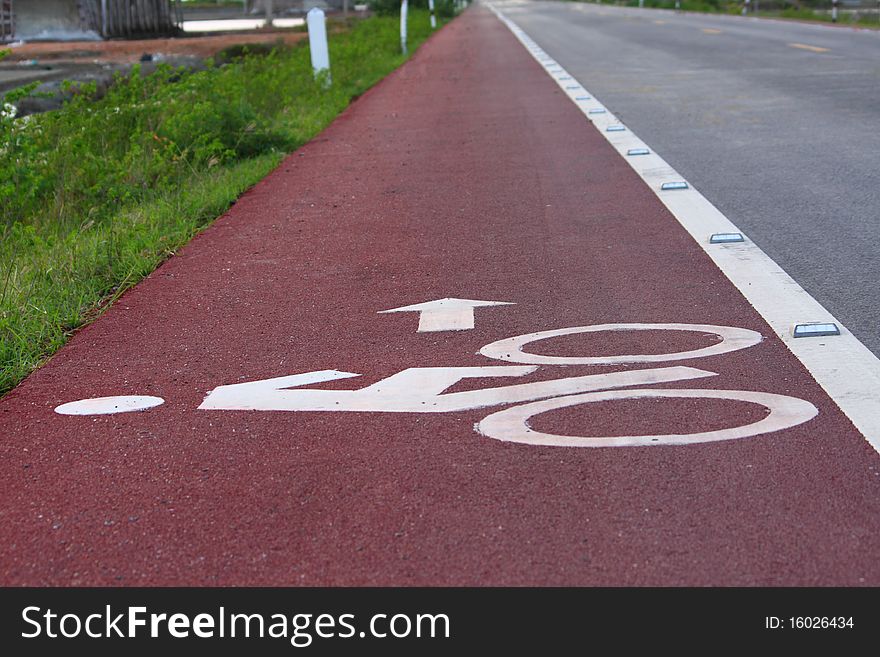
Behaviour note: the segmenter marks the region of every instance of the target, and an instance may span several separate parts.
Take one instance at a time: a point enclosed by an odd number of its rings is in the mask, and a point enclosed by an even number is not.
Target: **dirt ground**
[[[145,54],[177,57],[184,56],[207,58],[232,45],[250,43],[268,43],[282,41],[287,44],[293,44],[307,37],[306,32],[286,30],[253,30],[247,32],[202,36],[132,40],[52,42],[31,42],[13,48],[3,64],[35,61],[48,64],[73,63],[130,63],[138,61]]]
[[[62,81],[96,82],[99,90],[105,89],[112,81],[115,74],[128,72],[133,64],[143,61],[143,71],[148,74],[161,62],[193,69],[203,67],[203,61],[230,46],[243,44],[276,43],[293,44],[307,38],[306,31],[268,29],[197,36],[133,40],[31,42],[9,48],[11,54],[0,63],[0,102],[4,93],[32,82],[40,82],[35,94],[16,102],[17,114],[21,116],[52,110],[61,106],[68,94],[63,91]]]

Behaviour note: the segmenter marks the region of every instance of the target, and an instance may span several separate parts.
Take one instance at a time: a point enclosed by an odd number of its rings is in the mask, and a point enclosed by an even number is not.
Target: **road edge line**
[[[855,426],[874,450],[880,453],[880,370],[880,360],[839,321],[696,189],[689,185],[684,189],[662,190],[662,184],[687,181],[631,131],[582,84],[551,57],[523,30],[490,2],[488,7],[509,30],[610,144],[642,179],[721,271],[740,292]],[[817,337],[794,338],[794,324],[835,322],[841,333],[823,340]],[[744,242],[711,245],[710,236],[717,233],[741,233]],[[648,154],[626,155],[632,149],[646,149]]]

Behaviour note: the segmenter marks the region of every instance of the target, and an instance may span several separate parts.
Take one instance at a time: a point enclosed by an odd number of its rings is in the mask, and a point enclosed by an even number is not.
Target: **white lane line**
[[[627,152],[635,148],[641,153],[649,147],[631,131],[607,132],[609,125],[625,125],[599,102],[586,86],[572,76],[520,28],[490,3],[488,6],[545,69],[554,69],[550,75],[607,140],[651,188],[663,203],[770,326],[774,332],[800,361],[876,451],[880,452],[880,360],[869,350],[838,320],[808,293],[701,194],[690,185],[688,189],[661,190],[663,183],[685,180],[651,148],[647,154],[627,157]],[[794,325],[808,322],[836,323],[841,335],[822,338],[794,338]],[[710,236],[719,233],[742,233],[746,239],[740,243],[710,244]],[[559,83],[560,76],[581,84],[583,91],[568,91],[566,82]],[[584,91],[593,97],[588,101],[576,100]],[[605,113],[594,113],[598,109],[604,109]]]

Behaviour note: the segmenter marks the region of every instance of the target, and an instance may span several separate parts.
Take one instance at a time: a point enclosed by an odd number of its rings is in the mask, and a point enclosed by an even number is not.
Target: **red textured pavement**
[[[129,293],[0,403],[0,567],[5,585],[879,585],[880,576],[880,458],[650,191],[495,17],[475,7],[435,35],[415,56],[249,192],[221,219]],[[666,322],[726,325],[754,329],[766,337],[758,346],[722,356],[672,363],[718,372],[720,376],[658,387],[756,390],[791,395],[815,403],[820,415],[799,427],[752,438],[709,444],[631,448],[556,448],[502,443],[477,434],[473,425],[494,409],[441,414],[226,411],[196,410],[207,393],[218,385],[331,368],[364,375],[320,387],[359,388],[409,367],[504,365],[476,353],[497,339],[546,329],[613,322]],[[575,407],[537,419],[534,427],[573,435],[690,432],[755,421],[755,407],[734,402],[662,403],[642,400]],[[517,305],[477,309],[475,330],[417,334],[415,313],[379,315],[378,311],[445,297],[511,301]],[[546,353],[588,355],[643,348],[664,352],[663,333],[560,338],[539,347]],[[87,417],[60,416],[54,406],[82,398],[126,394],[161,395],[167,403],[147,412]],[[527,380],[650,367],[633,365],[543,368]],[[704,336],[679,334],[669,343],[672,350],[709,345]],[[464,383],[459,389],[526,382],[502,379]]]

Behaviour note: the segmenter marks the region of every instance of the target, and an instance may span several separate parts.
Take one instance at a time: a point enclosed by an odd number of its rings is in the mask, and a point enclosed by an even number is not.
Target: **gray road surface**
[[[625,123],[704,194],[818,300],[850,328],[876,354],[880,355],[880,64],[880,31],[731,16],[713,16],[582,3],[516,0],[496,4]]]

